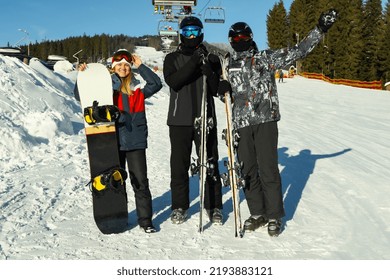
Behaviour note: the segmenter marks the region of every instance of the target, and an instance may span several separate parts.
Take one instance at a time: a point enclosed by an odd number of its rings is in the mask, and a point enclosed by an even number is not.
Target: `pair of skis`
[[[204,203],[205,187],[207,176],[207,139],[208,129],[207,122],[208,124],[207,117],[207,84],[206,77],[204,74],[203,79],[203,90],[201,107],[200,128],[200,135],[201,139],[200,146],[200,176],[199,174],[200,180],[200,187],[199,191],[200,207],[199,228],[199,232],[203,232],[204,228],[203,227],[203,215]]]
[[[226,128],[223,132],[222,137],[226,142],[228,150],[228,161],[224,163],[227,168],[227,174],[222,174],[223,185],[225,186],[229,185],[231,187],[232,195],[233,211],[235,231],[235,237],[243,237],[243,229],[241,219],[240,206],[239,189],[244,186],[244,181],[241,172],[241,167],[239,163],[238,163],[236,150],[238,145],[239,136],[233,126],[232,115],[232,105],[231,94],[228,92],[226,92],[224,98],[226,117]],[[228,70],[229,54],[224,56],[220,56],[220,58],[222,69],[222,77],[224,80],[228,80]]]
[[[228,170],[228,173],[222,175],[224,185],[230,185],[232,192],[233,212],[234,216],[235,234],[236,237],[242,237],[243,233],[240,210],[239,188],[244,185],[241,174],[241,168],[236,159],[236,152],[238,137],[233,127],[232,116],[232,104],[230,94],[228,91],[225,95],[225,104],[227,127],[223,134],[223,138],[225,139],[228,149],[228,160],[225,164]],[[191,171],[193,175],[199,171],[199,197],[200,201],[199,222],[199,232],[203,232],[203,220],[204,198],[206,181],[208,174],[211,174],[207,156],[207,137],[209,130],[213,126],[212,122],[207,117],[207,89],[206,76],[203,76],[203,91],[201,105],[201,116],[195,120],[195,127],[200,130],[200,134],[199,159],[197,163],[192,165]],[[224,56],[221,60],[223,79],[227,80],[227,71],[229,56]]]
[[[198,161],[191,166],[191,171],[192,175],[193,175],[199,172],[199,197],[200,203],[199,220],[199,224],[198,228],[199,232],[203,232],[204,229],[203,224],[203,215],[204,203],[205,187],[206,181],[210,168],[209,161],[207,157],[207,136],[210,130],[213,126],[213,122],[212,118],[207,118],[207,79],[205,75],[203,75],[203,84],[202,93],[201,108],[200,117],[196,118],[194,123],[195,129],[199,131],[200,133],[199,158]]]
[[[236,152],[237,144],[239,139],[239,135],[234,131],[232,120],[232,106],[230,94],[231,93],[227,92],[224,97],[225,101],[225,105],[227,125],[226,129],[223,132],[222,137],[226,142],[228,150],[228,160],[224,163],[227,168],[227,174],[222,174],[223,186],[231,186],[232,195],[233,211],[235,231],[235,237],[242,237],[243,233],[240,210],[240,206],[239,189],[244,186],[244,181],[241,175],[241,167],[237,160],[236,156]]]

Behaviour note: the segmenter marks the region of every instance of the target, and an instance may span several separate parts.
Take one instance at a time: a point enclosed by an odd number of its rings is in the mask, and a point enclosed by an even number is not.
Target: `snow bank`
[[[48,69],[37,59],[31,59],[29,66],[24,64],[18,59],[0,55],[0,135],[5,139],[10,140],[0,142],[0,168],[5,171],[9,171],[19,167],[34,163],[34,155],[30,153],[32,148],[48,145],[58,136],[62,134],[73,135],[75,131],[71,121],[79,111],[78,105],[74,100],[72,96],[73,86],[73,81],[69,78],[59,75]]]

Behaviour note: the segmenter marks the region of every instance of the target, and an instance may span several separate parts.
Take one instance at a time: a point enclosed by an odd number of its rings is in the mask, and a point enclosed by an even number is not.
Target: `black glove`
[[[330,11],[324,12],[322,13],[320,17],[318,22],[318,26],[322,31],[322,32],[326,33],[336,20],[338,16],[338,14],[337,10],[333,9],[328,10]]]
[[[199,60],[200,61],[201,61],[205,58],[207,58],[208,54],[208,52],[205,46],[201,44],[202,45],[199,45],[197,49],[194,52],[194,56],[197,56]]]
[[[224,100],[225,94],[227,92],[229,92],[231,100],[232,98],[232,88],[230,83],[226,80],[223,80],[219,82],[219,84],[217,92],[218,95],[221,100]]]
[[[210,61],[209,63],[208,61],[203,64],[202,64],[200,68],[201,68],[201,73],[207,77],[210,78],[214,73],[214,72],[211,66]]]

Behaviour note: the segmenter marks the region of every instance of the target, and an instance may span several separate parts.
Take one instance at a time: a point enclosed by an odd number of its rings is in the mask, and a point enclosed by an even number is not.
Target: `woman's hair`
[[[131,67],[130,66],[130,71],[129,75],[123,78],[121,78],[122,81],[120,89],[122,93],[130,95],[133,95],[133,93],[131,89],[131,85],[132,75]]]
[[[121,78],[121,85],[119,90],[124,94],[133,95],[133,91],[131,89],[132,71],[130,66],[130,71],[129,75],[123,78]],[[110,71],[113,73],[115,73],[115,67]]]

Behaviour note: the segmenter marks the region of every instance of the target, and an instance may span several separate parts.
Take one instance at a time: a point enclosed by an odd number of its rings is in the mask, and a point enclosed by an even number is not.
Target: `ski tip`
[[[235,237],[243,238],[244,234],[244,232],[245,231],[241,230],[235,233]]]

